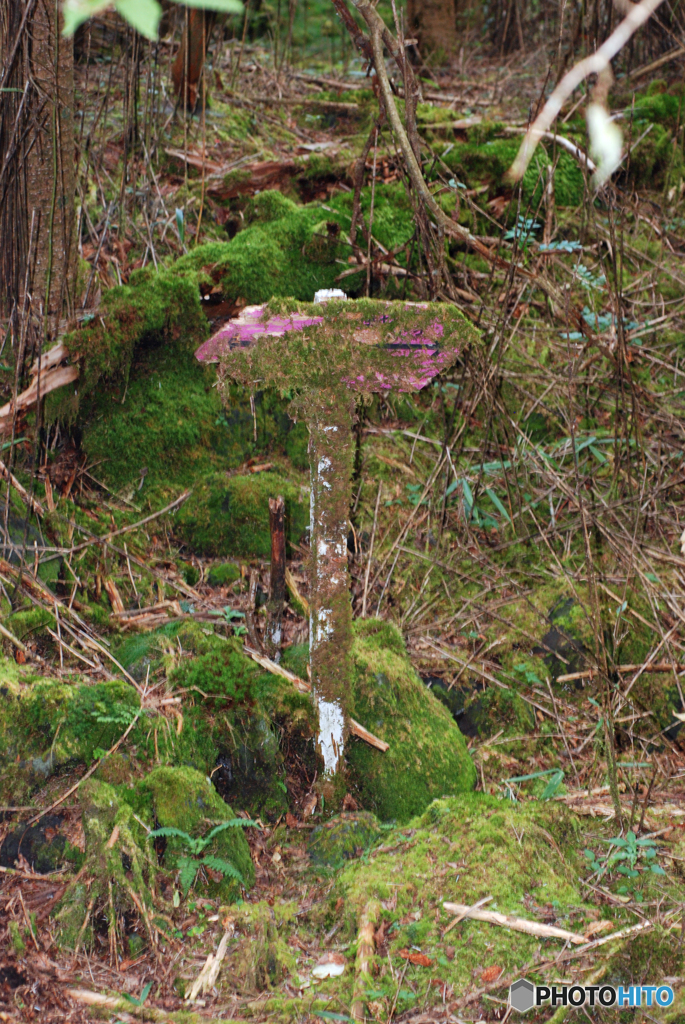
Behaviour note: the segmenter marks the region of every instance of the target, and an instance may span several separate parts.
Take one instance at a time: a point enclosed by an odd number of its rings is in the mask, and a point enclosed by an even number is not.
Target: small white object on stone
[[[346,300],[347,296],[345,292],[340,289],[322,289],[315,292],[314,299],[314,304],[321,304],[331,300]]]

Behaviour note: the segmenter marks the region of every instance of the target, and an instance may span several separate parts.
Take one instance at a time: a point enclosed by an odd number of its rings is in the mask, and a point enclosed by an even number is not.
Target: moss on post
[[[352,621],[347,571],[347,527],[351,494],[352,450],[351,430],[356,396],[368,397],[375,393],[419,391],[442,370],[452,365],[462,350],[478,337],[475,331],[454,306],[363,300],[353,302],[326,297],[325,303],[300,303],[290,299],[274,300],[264,307],[248,307],[195,353],[200,361],[218,361],[223,388],[233,379],[249,387],[273,387],[290,398],[293,414],[307,422],[310,434],[309,451],[311,482],[311,589],[310,642],[312,681],[320,718],[319,747],[324,764],[324,778],[336,777],[343,762],[345,719],[352,712]]]

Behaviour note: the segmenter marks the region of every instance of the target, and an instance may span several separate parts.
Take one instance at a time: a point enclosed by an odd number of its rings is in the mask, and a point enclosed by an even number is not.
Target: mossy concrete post
[[[310,649],[313,691],[320,717],[319,746],[327,776],[335,776],[344,763],[345,719],[351,715],[352,645],[352,615],[347,564],[347,539],[353,454],[352,429],[356,399],[378,393],[419,391],[442,370],[451,366],[466,346],[477,339],[477,333],[456,308],[445,304],[390,302],[374,300],[343,301],[332,299],[324,305],[277,299],[265,306],[247,307],[196,352],[198,360],[219,362],[220,382],[236,381],[255,390],[273,386],[290,399],[293,416],[304,418],[308,426],[311,481]]]
[[[355,398],[348,392],[332,393],[323,392],[314,396],[308,418],[311,484],[310,497],[310,533],[311,555],[310,590],[310,666],[313,691],[316,695],[320,721],[319,744],[327,774],[335,774],[342,757],[346,735],[345,710],[349,710],[349,684],[351,676],[351,628],[352,618],[347,557],[352,461],[352,430]]]

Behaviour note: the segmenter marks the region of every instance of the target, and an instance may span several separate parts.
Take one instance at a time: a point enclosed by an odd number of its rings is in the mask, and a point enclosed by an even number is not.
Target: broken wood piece
[[[286,585],[290,594],[293,607],[307,619],[310,613],[309,603],[300,592],[297,583],[290,570],[286,568]]]
[[[215,986],[221,965],[225,957],[229,940],[233,937],[235,929],[232,923],[225,930],[218,947],[216,954],[210,953],[202,969],[185,998],[186,1002],[192,1002],[201,994],[209,993]]]
[[[248,646],[244,644],[243,651],[258,664],[266,670],[291,682],[299,692],[311,693],[312,689],[311,684]],[[356,736],[382,752],[386,752],[389,748],[389,744],[377,737],[359,723],[350,718],[348,722],[350,733]]]
[[[286,181],[301,169],[295,162],[265,161],[241,167],[241,173],[233,178],[227,176],[220,181],[211,182],[207,184],[207,193],[223,201],[242,195],[247,196],[266,190],[277,190],[284,185]]]
[[[11,401],[0,408],[0,433],[11,431],[14,416],[26,412],[37,403],[39,395],[41,399],[54,390],[78,379],[80,372],[78,365],[55,366],[45,370],[41,364],[41,373],[36,376],[27,389],[17,396],[16,403]],[[66,358],[66,351],[61,358]]]
[[[467,908],[466,912],[458,914],[445,929],[442,934],[442,939],[459,923],[467,917],[474,911],[479,909],[492,900],[493,896],[488,896],[479,900],[471,906]]]
[[[119,615],[124,612],[125,608],[121,596],[115,583],[112,579],[105,579],[103,582],[103,586],[109,598],[114,615]]]
[[[576,944],[582,944],[586,942],[585,936],[552,926],[493,911],[477,910],[467,905],[445,902],[442,907],[449,913],[457,915],[462,915],[462,919],[466,917],[544,938],[556,938]]]
[[[371,981],[370,970],[371,960],[375,951],[375,930],[381,911],[380,903],[376,900],[370,900],[365,906],[360,919],[355,967],[354,993],[350,1012],[353,1020],[363,1020],[365,1016],[364,1011],[364,993],[369,987]]]
[[[15,476],[11,474],[7,466],[0,460],[0,476],[4,479],[9,481],[11,486],[15,489],[26,506],[37,515],[44,516],[44,509],[40,502],[29,494]]]
[[[389,748],[389,744],[377,737],[356,721],[350,718],[349,721],[349,729],[351,734],[364,741],[383,752],[386,752]]]

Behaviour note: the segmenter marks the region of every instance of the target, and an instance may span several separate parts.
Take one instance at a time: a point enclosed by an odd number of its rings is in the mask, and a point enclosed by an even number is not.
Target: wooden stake
[[[280,662],[282,639],[282,619],[286,596],[286,549],[285,526],[285,502],[281,495],[275,499],[269,498],[269,509],[271,540],[271,561],[269,599],[267,607],[268,620],[265,635],[265,645],[267,654],[276,663]]]
[[[364,990],[370,978],[370,965],[371,959],[375,952],[375,930],[380,914],[381,908],[379,902],[371,899],[365,906],[360,920],[358,941],[355,968],[354,992],[351,1013],[353,1020],[364,1020]]]

